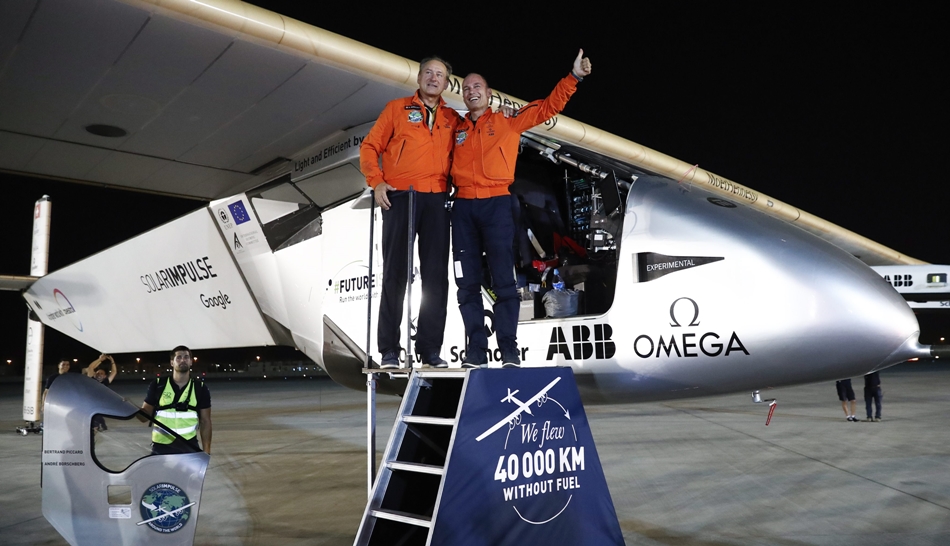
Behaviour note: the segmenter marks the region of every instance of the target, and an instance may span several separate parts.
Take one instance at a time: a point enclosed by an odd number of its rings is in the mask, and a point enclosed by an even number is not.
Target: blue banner
[[[526,544],[623,545],[624,541],[571,368],[525,368],[521,369],[478,369],[470,372],[453,447],[447,464],[441,501],[436,516],[431,545],[436,546],[522,546]]]

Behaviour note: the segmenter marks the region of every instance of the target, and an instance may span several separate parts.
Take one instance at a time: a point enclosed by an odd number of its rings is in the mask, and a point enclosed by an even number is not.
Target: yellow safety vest
[[[194,389],[195,379],[190,379],[188,384],[182,390],[177,400],[176,400],[171,378],[167,376],[164,388],[159,400],[155,415],[156,420],[187,440],[196,438],[199,421],[197,407],[197,398]],[[160,444],[172,444],[175,438],[161,427],[154,426],[152,436],[152,442]],[[187,400],[187,409],[179,412],[179,404]]]

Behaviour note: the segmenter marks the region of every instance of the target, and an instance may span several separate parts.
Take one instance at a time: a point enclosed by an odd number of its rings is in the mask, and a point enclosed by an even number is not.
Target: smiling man
[[[519,303],[515,286],[513,249],[514,225],[508,188],[513,181],[521,133],[549,119],[562,110],[575,90],[577,83],[591,73],[591,65],[581,49],[574,62],[571,73],[562,79],[546,99],[529,103],[509,118],[493,113],[489,106],[491,91],[485,79],[479,74],[470,74],[463,80],[462,95],[469,112],[456,130],[455,143],[451,173],[458,192],[452,215],[453,228],[452,238],[459,306],[468,339],[463,367],[475,367],[487,365],[487,342],[481,291],[482,269],[482,252],[486,255],[496,298],[493,309],[495,330],[504,367],[519,367],[521,362],[516,337]]]
[[[360,147],[360,168],[374,194],[376,203],[383,209],[383,278],[377,336],[381,368],[399,368],[400,325],[407,282],[409,224],[409,187],[415,189],[412,224],[418,235],[422,297],[415,351],[420,354],[424,365],[444,367],[448,364],[440,357],[445,324],[448,287],[448,270],[449,216],[445,206],[453,136],[461,117],[440,98],[449,83],[452,67],[441,58],[431,57],[422,61],[417,79],[420,88],[414,95],[388,102]]]

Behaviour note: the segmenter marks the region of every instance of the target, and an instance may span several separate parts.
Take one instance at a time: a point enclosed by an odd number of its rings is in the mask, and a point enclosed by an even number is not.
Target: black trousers
[[[422,298],[415,339],[415,352],[422,354],[440,351],[443,341],[447,307],[448,277],[449,214],[445,209],[446,193],[416,193],[413,215],[416,235],[418,239]],[[391,191],[387,194],[391,204],[390,210],[383,210],[383,279],[377,335],[378,347],[381,354],[401,351],[400,330],[403,311],[403,303],[407,287],[409,210],[409,191]]]
[[[456,199],[453,211],[453,252],[455,263],[459,307],[466,330],[468,354],[474,356],[472,362],[480,362],[488,348],[488,334],[485,324],[484,306],[481,290],[483,278],[482,253],[486,255],[491,276],[492,289],[496,297],[493,307],[493,321],[498,346],[504,356],[518,351],[516,336],[520,302],[516,289],[513,250],[514,231],[511,196],[505,195],[480,199]]]

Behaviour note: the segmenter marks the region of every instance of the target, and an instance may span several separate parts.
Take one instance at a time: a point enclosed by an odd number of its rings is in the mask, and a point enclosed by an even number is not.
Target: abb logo
[[[612,330],[610,324],[593,324],[593,341],[591,337],[591,328],[586,325],[576,325],[567,330],[571,333],[570,340],[565,334],[561,327],[553,327],[546,359],[551,361],[555,355],[560,354],[567,360],[584,360],[592,358],[599,359],[608,359],[613,357],[616,351],[615,343],[611,340]]]
[[[908,274],[904,275],[893,275],[893,277],[889,275],[885,275],[884,278],[885,281],[891,284],[895,287],[908,287],[913,285],[912,275]]]

